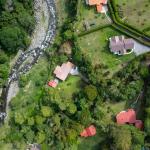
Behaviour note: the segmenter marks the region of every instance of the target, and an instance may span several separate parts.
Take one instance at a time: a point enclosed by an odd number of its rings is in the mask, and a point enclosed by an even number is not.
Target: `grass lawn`
[[[97,13],[96,8],[96,6],[87,6],[85,2],[85,0],[79,0],[78,3],[78,12],[77,16],[79,20],[76,24],[76,28],[78,32],[84,31],[85,30],[84,25],[85,21],[86,22],[89,24],[90,28],[90,29],[94,28],[98,26],[103,26],[109,24],[110,24],[110,23],[106,17],[105,14],[103,14]]]
[[[143,30],[146,28],[150,27],[150,21],[149,17],[150,11],[150,1],[148,0],[113,0],[117,3],[115,4],[118,5],[120,10],[122,10],[123,14],[123,17],[127,23],[138,29],[142,31]],[[148,32],[146,33],[150,35],[150,33]]]
[[[119,35],[121,35],[121,33],[120,33],[114,29],[110,27],[103,29],[99,31],[92,33],[89,34],[82,37],[78,38],[78,42],[81,49],[81,50],[86,58],[92,62],[93,67],[97,64],[102,63],[108,66],[108,69],[110,72],[112,74],[116,72],[122,68],[122,65],[126,63],[135,57],[135,55],[133,54],[131,54],[123,56],[119,56],[115,55],[109,51],[109,46],[108,48],[109,43],[108,38],[112,36]]]
[[[56,0],[55,4],[56,2],[57,15],[58,19],[57,22],[58,20],[58,25],[59,27],[63,25],[64,22],[68,15],[67,12],[67,7],[66,3],[67,5],[67,0]]]
[[[51,91],[55,90],[54,91],[59,93],[61,97],[67,99],[65,98],[70,99],[72,99],[73,94],[78,92],[80,91],[81,85],[83,82],[82,82],[80,77],[76,76],[70,76],[65,80],[67,81],[61,82],[60,81],[58,85],[55,89],[50,87],[51,90],[49,91],[53,90]]]

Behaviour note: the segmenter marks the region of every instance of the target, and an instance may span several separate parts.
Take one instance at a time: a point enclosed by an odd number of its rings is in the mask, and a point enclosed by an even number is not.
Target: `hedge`
[[[100,26],[95,28],[88,31],[83,32],[78,34],[79,37],[92,33],[104,28],[112,26],[109,24],[108,25]]]

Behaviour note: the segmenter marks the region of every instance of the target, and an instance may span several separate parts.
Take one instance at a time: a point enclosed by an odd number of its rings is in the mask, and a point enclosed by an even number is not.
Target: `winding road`
[[[52,44],[54,40],[56,32],[56,11],[55,0],[45,0],[47,5],[48,10],[50,18],[49,21],[49,23],[46,35],[43,41],[44,42],[41,42],[40,46],[33,49],[29,49],[26,51],[21,53],[11,70],[6,87],[3,91],[2,95],[5,101],[5,103],[2,109],[1,108],[0,116],[0,120],[3,121],[5,117],[6,116],[7,116],[5,112],[7,112],[7,107],[9,102],[7,99],[11,84],[13,84],[13,82],[18,81],[20,75],[25,74],[32,68],[35,63],[37,63],[37,62],[39,58],[50,44]],[[27,60],[30,58],[30,61]]]

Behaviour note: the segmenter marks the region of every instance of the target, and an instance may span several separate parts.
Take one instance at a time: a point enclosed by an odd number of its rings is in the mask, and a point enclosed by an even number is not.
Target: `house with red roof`
[[[81,137],[88,137],[96,135],[96,129],[94,125],[92,125],[82,131],[80,134]]]
[[[105,9],[104,8],[107,3],[107,0],[86,0],[86,4],[92,6],[96,6],[97,10],[97,12],[101,13],[105,13]]]
[[[122,111],[118,114],[117,114],[116,118],[117,124],[121,125],[128,124],[134,124],[135,126],[136,127],[140,129],[142,129],[143,125],[143,122],[141,120],[137,120],[136,117],[136,113],[133,109],[129,109],[126,111]]]

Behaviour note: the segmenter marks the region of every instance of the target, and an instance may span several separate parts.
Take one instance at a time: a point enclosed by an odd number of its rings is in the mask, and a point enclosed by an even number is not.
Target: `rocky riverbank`
[[[9,76],[7,85],[5,89],[3,91],[3,97],[5,100],[5,108],[1,110],[4,110],[7,112],[9,103],[13,96],[14,97],[15,96],[18,90],[18,85],[17,83],[20,75],[25,74],[27,73],[38,60],[39,58],[42,54],[45,49],[51,44],[52,44],[55,36],[56,30],[56,12],[55,1],[53,0],[35,0],[34,8],[35,10],[35,16],[37,24],[37,25],[33,34],[31,44],[27,51],[21,53],[16,62],[12,68],[11,72]],[[3,112],[0,113],[4,113],[4,111]]]

